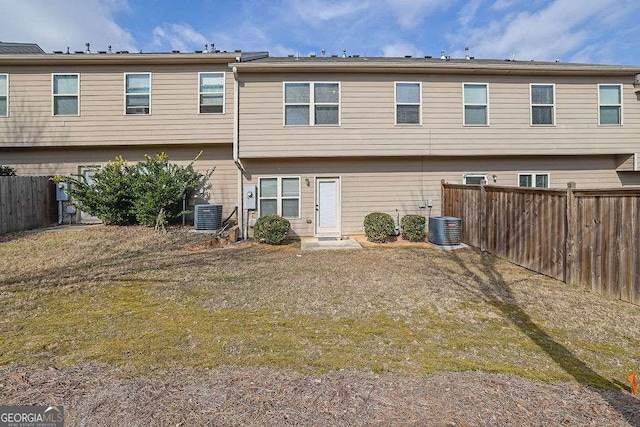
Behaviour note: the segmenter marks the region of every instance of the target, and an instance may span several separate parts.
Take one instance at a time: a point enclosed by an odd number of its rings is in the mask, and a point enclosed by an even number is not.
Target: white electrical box
[[[243,187],[243,202],[245,210],[257,210],[257,186],[254,184],[248,184]]]

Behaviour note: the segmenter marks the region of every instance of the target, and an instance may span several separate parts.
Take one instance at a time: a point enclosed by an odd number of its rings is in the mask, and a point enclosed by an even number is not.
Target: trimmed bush
[[[257,220],[254,227],[254,238],[262,242],[270,244],[279,244],[283,242],[290,230],[290,222],[286,219],[278,215],[273,214],[260,217]]]
[[[419,215],[404,215],[401,220],[401,233],[403,238],[410,241],[414,242],[419,241],[423,241],[426,236],[426,217]]]
[[[364,220],[364,224],[365,234],[368,241],[381,243],[386,241],[388,237],[394,234],[395,230],[395,224],[392,216],[386,213],[374,212],[367,215]]]

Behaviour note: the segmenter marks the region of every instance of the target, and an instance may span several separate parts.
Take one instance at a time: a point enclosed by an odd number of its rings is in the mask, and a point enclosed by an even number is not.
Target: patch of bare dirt
[[[640,426],[640,400],[624,392],[605,392],[573,384],[548,384],[524,380],[509,376],[479,372],[449,373],[427,377],[406,377],[390,374],[380,375],[355,371],[332,372],[322,376],[312,376],[289,372],[280,372],[263,368],[231,368],[205,372],[183,369],[159,373],[150,378],[136,376],[124,370],[97,364],[33,370],[13,366],[0,368],[0,394],[3,404],[53,404],[65,406],[66,426],[112,426],[245,425],[249,426],[282,425],[322,426],[331,425],[511,426]]]

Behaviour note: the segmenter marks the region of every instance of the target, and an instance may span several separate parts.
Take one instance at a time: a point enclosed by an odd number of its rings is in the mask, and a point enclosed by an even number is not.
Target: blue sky
[[[341,54],[344,48],[348,53],[371,56],[440,55],[441,50],[453,57],[463,57],[465,45],[476,58],[532,60],[551,60],[628,65],[640,65],[640,0],[278,0],[0,0],[0,41],[36,42],[48,52],[55,50],[83,50],[85,42],[90,42],[93,51],[104,50],[111,44],[113,49],[148,52],[178,50],[185,51],[202,50],[205,43],[213,43],[220,50],[268,50],[272,56],[320,54],[323,48],[329,54]]]

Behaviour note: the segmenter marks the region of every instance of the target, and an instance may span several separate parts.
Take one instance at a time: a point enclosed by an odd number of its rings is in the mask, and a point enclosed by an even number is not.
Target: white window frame
[[[198,114],[210,115],[221,114],[225,114],[226,110],[226,105],[225,107],[226,99],[226,73],[223,71],[212,71],[208,72],[198,72],[198,79],[197,83],[198,87],[197,89],[198,93],[198,97],[197,101],[198,105]],[[201,97],[204,95],[209,95],[213,92],[201,92],[201,75],[216,74],[221,75],[222,79],[222,112],[202,112],[202,108]]]
[[[282,216],[282,200],[298,200],[298,211],[297,216],[291,217],[283,217],[289,219],[296,219],[301,217],[301,177],[299,176],[263,176],[258,178],[258,217],[262,216],[261,207],[261,202],[263,199],[272,200],[276,200],[277,207],[276,211],[278,215]],[[284,196],[282,194],[282,179],[298,179],[298,197]],[[277,189],[275,197],[263,197],[261,191],[261,179],[277,179]]]
[[[623,84],[618,84],[612,83],[610,84],[597,84],[598,108],[598,126],[623,126]],[[602,104],[600,97],[600,91],[601,87],[618,87],[620,92],[620,104]],[[619,123],[605,124],[601,123],[601,107],[613,107],[619,107],[619,115],[620,119]]]
[[[463,126],[478,127],[488,127],[490,123],[490,99],[489,84],[481,82],[462,82],[462,99],[463,109],[462,114],[463,122]],[[481,86],[485,86],[486,90],[486,103],[482,104],[472,103],[467,103],[465,97],[465,85]],[[486,123],[482,124],[470,124],[466,123],[466,106],[484,106],[486,110]]]
[[[556,87],[555,83],[530,83],[530,125],[536,127],[552,127],[556,125]],[[553,95],[552,104],[533,104],[533,86],[552,86]],[[537,124],[533,122],[534,113],[533,113],[534,107],[549,107],[549,105],[552,109],[552,124]]]
[[[124,79],[123,81],[124,85],[123,89],[124,93],[124,116],[150,116],[152,113],[152,72],[131,72],[129,73],[124,73]],[[149,113],[128,113],[127,110],[127,96],[144,95],[146,94],[136,93],[127,94],[127,76],[131,75],[147,75],[149,79],[149,90],[147,95],[149,100],[148,105]]]
[[[5,98],[6,108],[6,112],[4,115],[0,115],[0,119],[1,118],[9,117],[9,74],[7,73],[0,73],[0,77],[4,77],[6,84],[6,90],[4,94],[0,92],[0,97],[4,97]]]
[[[51,113],[53,117],[75,117],[80,116],[80,107],[81,109],[80,100],[80,73],[51,73]],[[55,94],[54,89],[55,76],[75,76],[77,79],[77,94]],[[71,97],[73,96],[77,98],[77,110],[75,114],[56,114],[55,109],[55,101],[56,97]]]
[[[282,89],[283,109],[283,126],[292,127],[308,126],[331,127],[341,126],[341,82],[337,81],[287,81],[283,83]],[[286,84],[309,84],[309,103],[286,103]],[[338,103],[315,103],[315,84],[338,84]],[[315,124],[315,106],[331,106],[336,104],[338,108],[338,124]],[[295,106],[309,106],[309,117],[308,124],[286,124],[286,108],[288,105]]]
[[[549,173],[537,173],[527,172],[525,173],[518,173],[517,181],[516,185],[520,188],[551,188],[550,175]],[[527,176],[525,175],[531,176],[531,181],[533,185],[530,187],[521,186],[520,184],[520,180],[521,176]],[[547,187],[537,187],[536,184],[536,180],[537,176],[546,176],[547,178]]]
[[[418,126],[422,125],[422,82],[408,81],[394,81],[394,117],[395,125],[402,126]],[[419,95],[419,99],[418,103],[399,103],[397,97],[397,92],[398,84],[407,84],[418,85]],[[398,105],[414,106],[418,105],[418,123],[398,123]]]
[[[467,185],[467,179],[470,178],[482,178],[484,181],[484,185],[488,184],[488,174],[484,173],[468,173],[463,175],[463,184]],[[476,184],[468,184],[471,185],[478,185]]]

